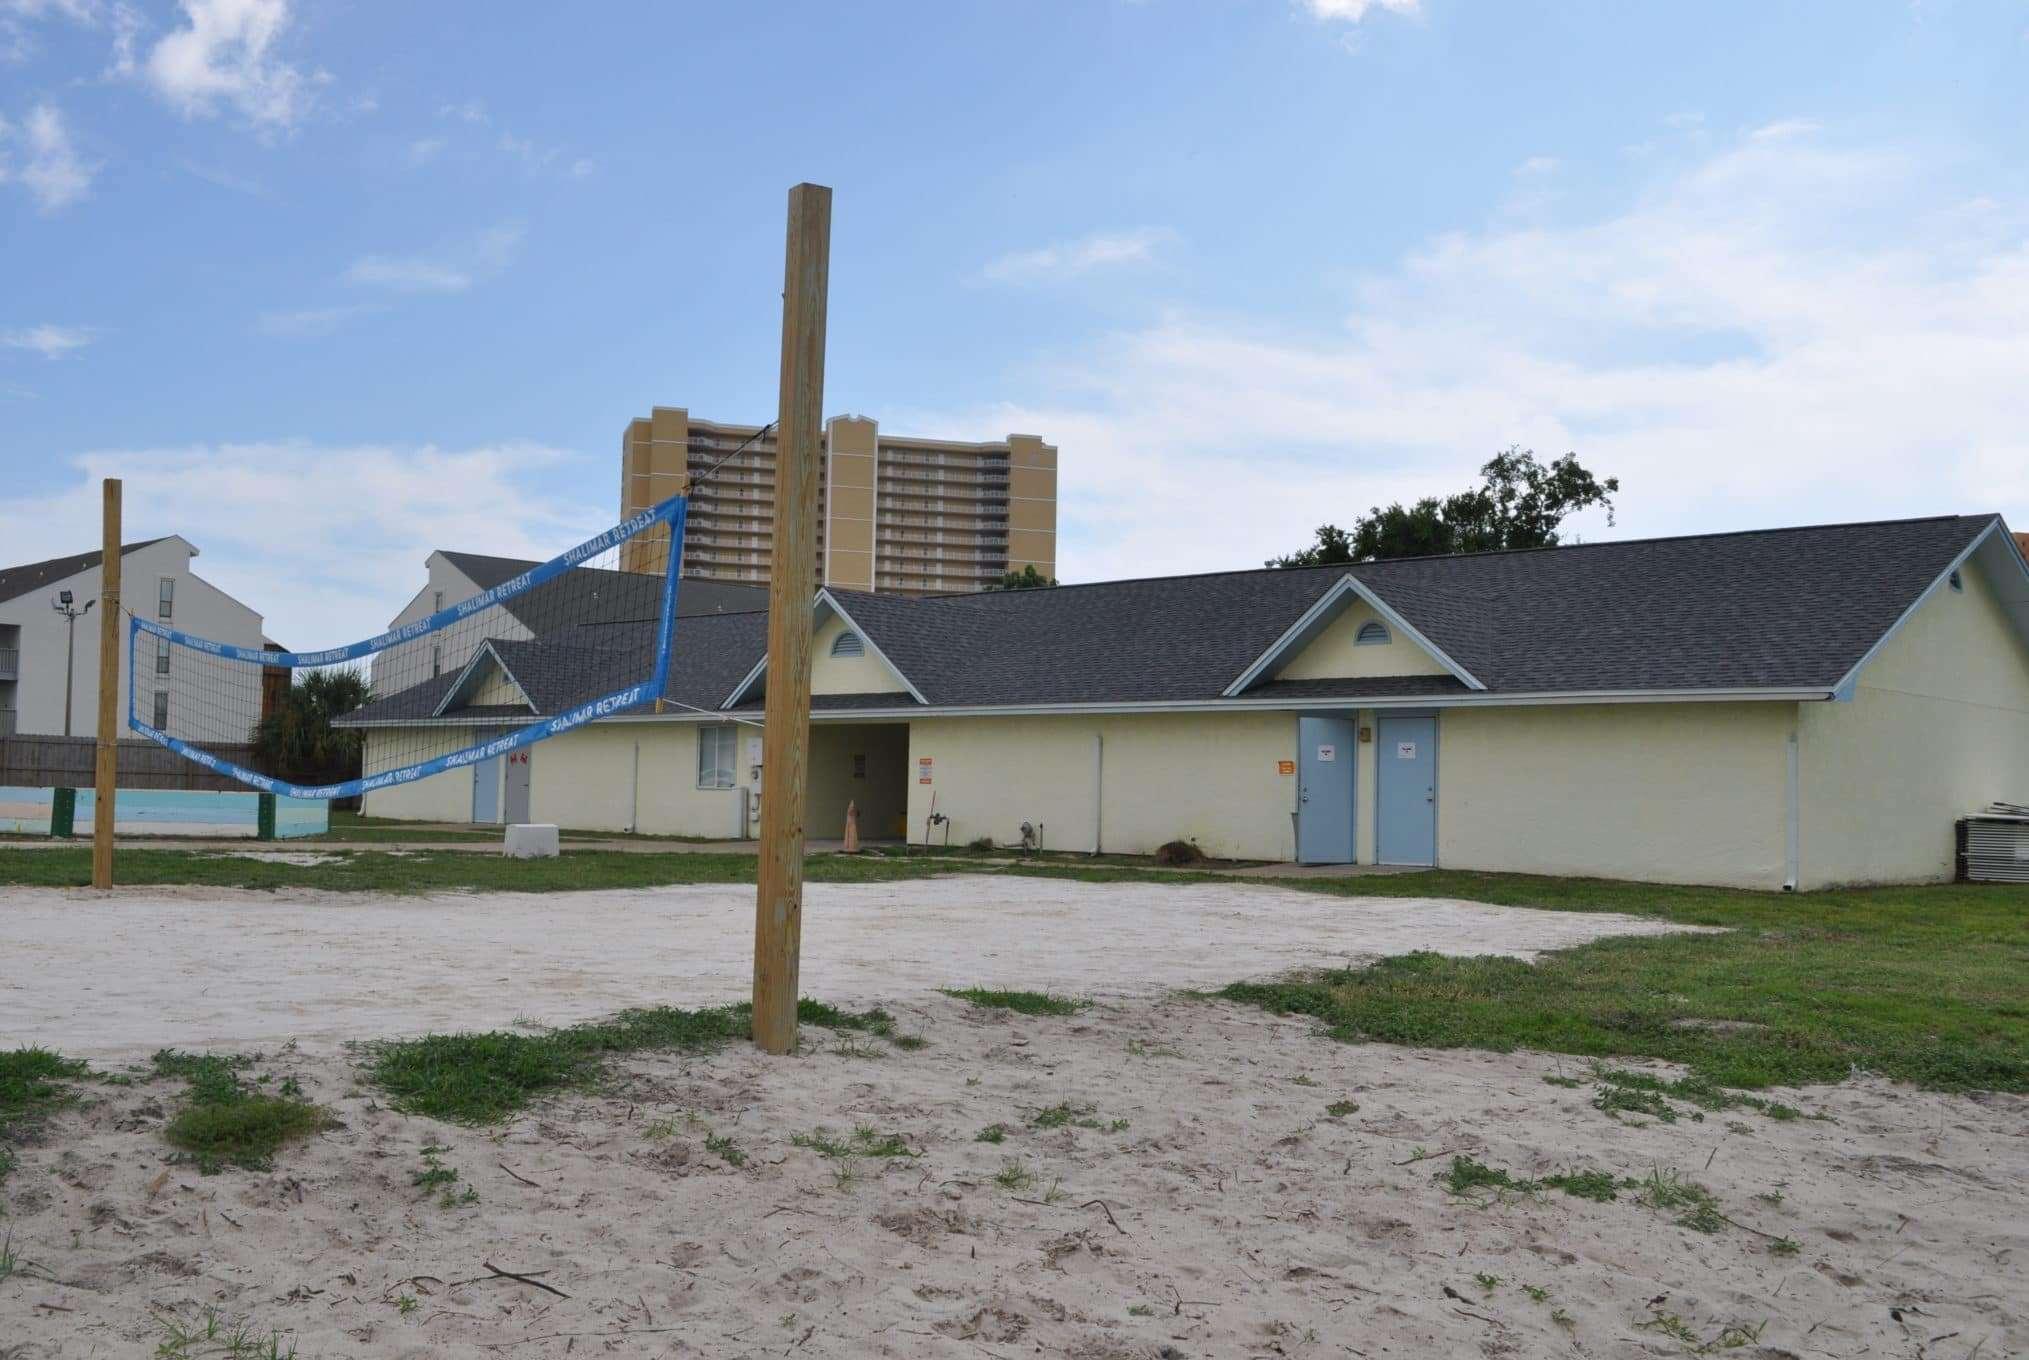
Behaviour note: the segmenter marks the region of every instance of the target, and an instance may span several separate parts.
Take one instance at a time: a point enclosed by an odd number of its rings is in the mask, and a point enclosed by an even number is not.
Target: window
[[[170,644],[167,639],[157,636],[156,641],[155,673],[159,675],[168,675],[170,671]]]
[[[1950,573],[1948,580],[1950,589],[1954,592],[1963,592],[1964,586],[1960,571],[1955,570]]]
[[[433,644],[431,656],[432,674],[433,678],[439,677],[442,672],[442,644]]]
[[[159,578],[158,589],[158,618],[166,620],[172,618],[175,580],[170,577]]]
[[[167,730],[169,693],[166,689],[156,689],[153,698],[153,726],[159,730]]]
[[[1385,624],[1377,621],[1370,621],[1360,626],[1355,639],[1356,645],[1385,645],[1391,642],[1391,635]]]
[[[445,602],[445,592],[440,589],[433,592],[433,598],[432,613],[442,612]]]
[[[829,653],[834,657],[859,657],[864,655],[864,643],[860,636],[849,631],[840,634],[833,642]]]
[[[729,789],[735,786],[734,770],[736,757],[737,731],[733,724],[698,728],[698,753],[697,786],[702,789]]]

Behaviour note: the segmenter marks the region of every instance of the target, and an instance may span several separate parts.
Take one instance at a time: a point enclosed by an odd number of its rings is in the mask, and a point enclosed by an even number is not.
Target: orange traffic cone
[[[843,849],[845,853],[858,853],[860,848],[858,818],[856,801],[850,801],[846,812]]]

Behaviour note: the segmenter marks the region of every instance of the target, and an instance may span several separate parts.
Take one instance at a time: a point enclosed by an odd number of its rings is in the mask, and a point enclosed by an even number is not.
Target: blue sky
[[[1093,0],[1080,4],[543,5],[246,0],[0,0],[0,562],[74,550],[96,540],[96,476],[124,475],[133,533],[182,532],[205,549],[198,568],[270,615],[271,630],[307,647],[378,626],[418,584],[434,546],[544,554],[613,517],[620,428],[656,402],[736,421],[773,415],[785,190],[805,178],[836,190],[826,410],[876,413],[892,431],[1043,435],[1061,446],[1064,579],[1248,566],[1380,501],[1456,489],[1509,443],[1579,457],[1624,482],[1618,521],[1577,524],[1591,538],[1947,511],[1999,510],[2029,525],[2029,9],[1999,0],[1554,5],[1487,0]]]

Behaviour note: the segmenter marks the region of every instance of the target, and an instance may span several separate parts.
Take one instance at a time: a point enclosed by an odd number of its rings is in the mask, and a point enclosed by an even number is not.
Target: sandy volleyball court
[[[111,900],[64,890],[10,890],[0,897],[0,925],[15,956],[35,960],[0,976],[0,1045],[43,1044],[83,1058],[144,1056],[158,1048],[329,1046],[338,1041],[507,1025],[521,1017],[561,1024],[644,1004],[707,1005],[745,999],[751,984],[753,888],[719,883],[640,890],[539,894],[456,894],[424,898],[163,888],[122,889]],[[1074,991],[1079,996],[1149,996],[1415,950],[1526,956],[1608,935],[1675,930],[1663,922],[1619,915],[1525,910],[1450,900],[1335,897],[1256,884],[1085,883],[1038,878],[968,875],[890,883],[808,885],[801,990],[837,1003],[889,1001],[965,985]]]
[[[1434,901],[1351,901],[1251,886],[1098,885],[969,879],[812,889],[805,973],[811,995],[886,1006],[919,1048],[807,1026],[796,1057],[766,1059],[742,1042],[706,1055],[640,1054],[614,1060],[609,1083],[474,1130],[392,1111],[340,1040],[542,1017],[557,1023],[649,1000],[696,1004],[744,993],[749,899],[744,888],[403,900],[136,891],[109,905],[62,893],[7,893],[6,1043],[46,1042],[115,1070],[161,1044],[262,1051],[263,1090],[294,1083],[338,1124],[281,1152],[271,1171],[205,1174],[172,1159],[160,1131],[183,1097],[178,1082],[95,1083],[22,1146],[4,1190],[14,1273],[0,1282],[0,1358],[259,1355],[341,1357],[1067,1357],[1134,1360],[1251,1356],[1890,1356],[1988,1360],[2029,1350],[2020,1297],[2029,1244],[2029,1101],[2010,1096],[1937,1096],[1869,1078],[1775,1095],[1818,1117],[1780,1121],[1748,1109],[1619,1120],[1596,1109],[1583,1061],[1335,1043],[1304,1021],[1169,991],[1413,947],[1522,954],[1655,922]],[[1454,1194],[1438,1177],[1458,1156],[1519,1178],[1580,1170],[1705,1187],[1720,1218],[1699,1229],[1622,1182],[1607,1202],[1546,1190]],[[1099,997],[1072,1017],[1029,1017],[976,1009],[932,989],[974,981]]]

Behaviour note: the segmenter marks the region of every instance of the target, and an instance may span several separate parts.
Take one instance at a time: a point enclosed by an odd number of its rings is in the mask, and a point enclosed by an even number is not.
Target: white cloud
[[[50,360],[63,359],[86,347],[95,338],[95,332],[86,327],[45,324],[0,331],[0,346],[33,351]]]
[[[1555,157],[1539,155],[1526,158],[1515,169],[1516,176],[1540,176],[1552,174],[1560,168],[1561,162]]]
[[[1332,21],[1358,24],[1372,11],[1381,11],[1407,16],[1420,14],[1421,0],[1293,0],[1299,9],[1318,21]]]
[[[195,567],[201,575],[265,615],[268,635],[303,650],[352,641],[380,631],[425,582],[425,557],[438,547],[545,559],[611,523],[615,508],[604,500],[557,500],[554,487],[538,484],[570,466],[571,455],[534,445],[508,444],[453,450],[431,446],[335,445],[282,442],[94,452],[72,460],[76,478],[52,493],[0,499],[0,540],[19,561],[66,554],[99,542],[100,477],[123,478],[126,538],[179,533],[203,549]]]
[[[1062,574],[1070,580],[1249,565],[1302,544],[1319,521],[1347,522],[1373,504],[1462,489],[1492,452],[1516,442],[1551,457],[1573,449],[1589,468],[1624,479],[1616,537],[1939,512],[2000,511],[2029,528],[2029,195],[1972,198],[1933,179],[1940,157],[1889,146],[1837,146],[1792,128],[1777,136],[1752,134],[1663,178],[1616,213],[1555,227],[1493,213],[1489,228],[1445,234],[1361,282],[1342,329],[1307,335],[1249,316],[1175,316],[1068,355],[1038,374],[1032,399],[980,412],[910,414],[908,427],[1042,433],[1062,447]],[[1588,515],[1573,528],[1598,538],[1605,522]]]
[[[412,141],[407,150],[407,159],[410,166],[420,167],[434,160],[445,148],[447,144],[446,139],[439,137],[428,137]]]
[[[100,167],[79,157],[60,113],[53,105],[39,104],[31,109],[24,123],[17,128],[0,117],[0,184],[13,180],[25,188],[45,213],[55,212],[85,197]]]
[[[1151,262],[1158,245],[1170,235],[1152,228],[1123,233],[1093,235],[1077,240],[1004,254],[987,263],[981,276],[989,282],[1023,284],[1070,278],[1101,268]]]
[[[483,125],[490,121],[488,113],[483,102],[475,98],[456,103],[445,103],[439,107],[439,116],[475,125]]]
[[[261,334],[281,338],[316,338],[332,334],[352,320],[385,311],[385,307],[379,304],[349,304],[318,308],[265,312],[257,319],[256,328]]]
[[[473,241],[440,254],[428,256],[366,255],[355,261],[345,273],[347,283],[413,293],[450,293],[466,291],[479,281],[499,273],[510,263],[522,237],[521,227],[509,223],[486,231]]]
[[[233,108],[252,125],[266,130],[289,129],[307,112],[316,86],[329,78],[319,74],[308,75],[280,57],[277,50],[290,21],[289,0],[180,0],[185,25],[159,39],[148,54],[145,73],[148,83],[173,106],[189,117],[216,115],[222,105]]]

